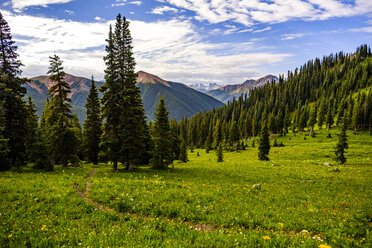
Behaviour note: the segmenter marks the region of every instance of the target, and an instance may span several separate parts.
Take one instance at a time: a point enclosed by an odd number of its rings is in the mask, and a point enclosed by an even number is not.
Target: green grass
[[[25,167],[22,172],[0,172],[0,189],[2,200],[0,207],[0,247],[36,246],[40,247],[61,246],[97,247],[138,246],[189,247],[198,246],[219,247],[223,246],[264,247],[319,247],[322,243],[334,247],[372,247],[371,235],[372,193],[372,139],[370,135],[348,133],[350,142],[346,165],[340,166],[335,163],[333,149],[337,141],[336,130],[331,130],[332,138],[326,138],[327,131],[318,131],[316,137],[290,134],[277,139],[286,146],[270,149],[270,162],[257,161],[257,148],[249,148],[243,152],[224,152],[224,162],[217,164],[214,150],[207,154],[202,149],[189,154],[190,161],[186,163],[175,162],[172,172],[154,170],[147,168],[136,168],[133,172],[121,171],[114,173],[109,165],[85,165],[81,167],[64,169],[58,166],[52,173],[41,173]],[[85,190],[85,179],[91,183],[91,190],[86,197],[118,211],[113,213],[102,211],[78,196],[72,186],[78,182],[81,190]],[[210,231],[197,230],[198,223],[208,224]],[[252,184],[261,184],[262,190],[252,189]],[[98,172],[92,177],[86,178],[94,168]],[[340,169],[339,173],[332,171],[336,165]],[[324,166],[324,162],[330,162],[333,166]],[[121,218],[117,212],[124,212]]]

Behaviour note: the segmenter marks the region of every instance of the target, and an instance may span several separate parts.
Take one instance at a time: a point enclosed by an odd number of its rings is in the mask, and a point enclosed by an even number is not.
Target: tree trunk
[[[116,171],[117,171],[118,167],[118,162],[116,161],[114,161],[113,166],[113,170]]]
[[[314,135],[313,134],[313,126],[311,126],[310,131],[310,136]]]

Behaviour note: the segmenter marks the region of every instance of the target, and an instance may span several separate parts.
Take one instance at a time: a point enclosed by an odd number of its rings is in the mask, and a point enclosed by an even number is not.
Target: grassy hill
[[[110,165],[102,164],[95,166],[87,164],[77,167],[64,168],[57,166],[55,172],[41,173],[25,166],[22,173],[11,171],[0,173],[0,189],[2,196],[0,207],[0,243],[2,247],[17,247],[21,246],[42,247],[64,246],[69,247],[103,247],[134,246],[191,247],[195,246],[226,247],[372,247],[372,238],[370,234],[372,209],[371,199],[372,191],[371,167],[372,141],[369,134],[355,134],[348,132],[350,148],[347,154],[348,162],[343,166],[339,166],[340,172],[334,172],[333,149],[337,141],[338,130],[335,128],[331,130],[332,138],[326,138],[327,131],[319,131],[315,138],[291,133],[277,139],[286,146],[271,148],[269,162],[257,161],[257,147],[252,149],[250,139],[247,150],[240,152],[224,152],[224,162],[217,164],[215,153],[197,149],[189,155],[189,163],[175,162],[175,167],[171,172],[140,167],[131,172],[121,170],[113,173]],[[253,184],[261,184],[261,190],[252,189]],[[328,161],[332,166],[325,166]]]

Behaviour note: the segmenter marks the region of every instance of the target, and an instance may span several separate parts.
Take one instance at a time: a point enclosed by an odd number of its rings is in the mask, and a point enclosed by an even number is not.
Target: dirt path
[[[79,185],[76,183],[74,184],[74,188],[78,195],[100,210],[111,213],[117,213],[121,218],[124,215],[137,219],[142,220],[150,220],[155,218],[153,217],[135,214],[128,212],[122,213],[124,212],[119,212],[112,208],[103,205],[87,197],[91,189],[91,183],[87,180],[94,176],[97,170],[92,170],[87,177],[85,181],[85,191],[83,192],[79,189]],[[183,221],[182,224],[188,225],[194,229],[198,231],[213,231],[221,229],[230,229],[234,227],[224,227],[223,225],[194,223],[187,221]],[[296,235],[296,232],[292,230],[281,230],[280,233],[284,235],[291,236]],[[161,216],[156,218],[167,221],[172,221],[173,219]],[[246,227],[236,227],[234,228],[240,228],[246,230],[254,230]],[[302,235],[309,236],[313,236],[313,233],[305,233],[307,234],[302,233]],[[273,231],[276,232],[278,231]]]

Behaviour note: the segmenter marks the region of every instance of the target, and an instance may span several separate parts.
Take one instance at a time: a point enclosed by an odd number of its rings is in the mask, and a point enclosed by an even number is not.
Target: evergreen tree
[[[332,101],[330,100],[328,104],[327,116],[326,119],[327,129],[328,131],[331,126],[332,126],[334,122],[333,109]]]
[[[25,147],[26,133],[26,115],[25,104],[23,100],[26,90],[22,85],[27,80],[20,78],[22,63],[18,60],[17,47],[12,39],[11,33],[8,24],[0,12],[0,83],[2,86],[2,94],[0,94],[0,101],[3,105],[3,129],[2,149],[8,156],[6,162],[9,166],[3,168],[9,168],[12,166],[19,166],[24,164],[26,160]]]
[[[51,150],[49,145],[47,141],[47,137],[46,136],[41,128],[37,128],[35,134],[34,143],[28,152],[30,161],[34,161],[34,168],[38,169],[42,169],[48,171],[53,171],[54,169],[54,165],[52,164],[51,157]]]
[[[110,25],[109,36],[107,40],[106,50],[107,54],[104,58],[106,64],[105,75],[105,84],[99,89],[103,92],[102,103],[102,115],[105,120],[103,138],[101,145],[105,151],[107,156],[113,163],[113,169],[117,171],[117,166],[119,161],[126,165],[127,170],[132,165],[145,163],[149,158],[149,151],[151,144],[148,127],[146,123],[145,115],[140,94],[140,90],[136,85],[135,61],[133,55],[132,39],[129,27],[129,21],[124,17],[119,14],[117,15],[114,33]]]
[[[345,119],[344,117],[344,122],[342,126],[341,133],[337,135],[339,139],[335,149],[336,160],[337,160],[342,164],[344,164],[346,161],[347,160],[344,154],[345,154],[345,149],[348,149],[348,139],[346,133],[347,126],[346,125]]]
[[[179,158],[182,162],[186,163],[188,161],[187,148],[186,143],[182,138],[182,141],[180,147],[180,153]]]
[[[325,100],[322,96],[322,100],[321,98],[319,107],[318,116],[318,123],[319,129],[322,129],[322,127],[326,119],[326,115],[327,107],[325,101]]]
[[[165,168],[173,162],[172,150],[170,136],[170,128],[167,109],[165,105],[164,97],[161,97],[155,113],[155,118],[151,132],[154,146],[152,159],[151,160],[152,167],[157,168]]]
[[[208,133],[206,140],[205,147],[206,153],[210,153],[208,152],[212,149],[213,135],[213,123],[211,120]]]
[[[50,75],[50,80],[55,83],[50,89],[48,93],[51,99],[44,109],[45,124],[44,127],[48,135],[49,144],[52,146],[52,153],[57,163],[61,163],[65,168],[70,163],[75,164],[79,162],[77,155],[79,144],[79,136],[73,121],[73,116],[71,112],[71,99],[67,96],[71,91],[68,83],[64,81],[65,72],[63,71],[62,62],[58,56],[56,55],[50,57],[50,65],[48,73]]]
[[[0,167],[0,171],[8,170],[10,166],[8,158],[9,149],[8,144],[8,140],[4,138],[5,120],[4,116],[5,112],[5,111],[3,106],[4,102],[0,101],[0,162],[1,160]],[[0,82],[0,95],[4,94],[5,92],[5,85]],[[0,96],[0,99],[4,99],[4,98]]]
[[[308,125],[310,128],[310,136],[314,137],[314,125],[316,124],[317,120],[317,109],[315,105],[311,110],[310,115],[310,117],[308,121]]]
[[[220,145],[222,144],[218,145],[218,147],[216,151],[217,158],[217,162],[223,162],[223,154],[222,145]]]
[[[214,148],[216,148],[220,145],[222,141],[222,137],[220,121],[221,120],[217,119],[214,130],[213,136],[214,144]]]
[[[170,123],[170,129],[171,147],[173,156],[173,160],[177,160],[179,159],[180,149],[180,144],[181,142],[179,137],[178,130],[177,122],[176,118],[173,118]]]
[[[90,92],[87,98],[86,107],[86,119],[84,123],[84,133],[83,131],[84,149],[87,160],[88,161],[94,164],[98,164],[98,159],[100,138],[102,134],[101,127],[102,123],[100,113],[100,105],[99,101],[98,92],[95,85],[93,76],[92,76]]]
[[[26,126],[27,134],[25,143],[26,151],[28,162],[35,162],[35,160],[31,158],[30,153],[31,150],[33,150],[33,147],[36,142],[36,134],[38,127],[38,118],[36,114],[36,111],[34,103],[32,101],[30,96],[29,95],[28,100],[28,101],[26,105],[27,116],[26,121]]]
[[[269,133],[268,132],[266,121],[263,121],[262,126],[259,142],[259,148],[258,146],[259,151],[258,156],[259,160],[269,160],[268,156],[270,149]]]
[[[233,121],[230,128],[230,134],[229,138],[231,146],[232,146],[233,150],[235,150],[237,149],[237,145],[235,144],[239,143],[239,137],[240,139],[239,130],[237,124],[235,121]]]

